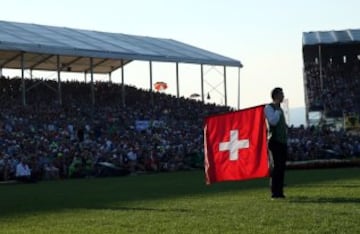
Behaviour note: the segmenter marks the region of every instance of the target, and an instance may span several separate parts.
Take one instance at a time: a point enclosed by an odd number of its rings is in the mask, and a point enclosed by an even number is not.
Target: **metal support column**
[[[320,85],[321,93],[323,90],[323,73],[322,69],[323,71],[322,66],[322,49],[320,44],[318,47],[319,65]]]
[[[320,44],[318,47],[318,52],[319,60],[318,58],[319,64],[319,71],[320,87],[320,92],[319,96],[322,97],[323,92],[324,88],[324,84],[323,79],[324,79],[323,75],[323,71],[322,54],[322,48]],[[323,110],[322,117],[320,118],[326,117],[327,112],[326,107],[323,103]]]
[[[223,71],[224,79],[224,96],[225,106],[227,106],[227,91],[226,76],[226,66],[224,66],[224,73]]]
[[[121,60],[121,79],[122,83],[121,81],[122,87],[122,104],[124,108],[126,106],[125,97],[125,91],[124,76],[124,62],[125,61]]]
[[[205,99],[204,98],[204,75],[203,64],[201,64],[201,96],[203,104]]]
[[[24,60],[24,54],[22,51],[21,56],[21,74],[22,90],[22,102],[23,106],[26,106],[26,89],[25,84],[24,71],[25,67]]]
[[[180,95],[179,90],[179,64],[180,63],[176,62],[176,87],[177,93],[177,97],[178,99]]]
[[[154,97],[152,87],[153,83],[153,79],[151,78],[153,78],[152,67],[152,62],[150,59],[149,63],[150,83],[150,91],[151,105],[154,105]]]
[[[90,69],[91,75],[90,73],[91,77],[91,97],[92,105],[95,106],[95,90],[93,76],[94,75],[93,72],[93,58],[90,58]]]
[[[240,69],[242,68],[238,67],[238,99],[237,102],[238,100],[237,106],[238,111],[240,108]]]
[[[57,70],[58,86],[58,97],[59,105],[62,106],[62,97],[61,82],[61,72],[60,57],[61,56],[57,55]]]

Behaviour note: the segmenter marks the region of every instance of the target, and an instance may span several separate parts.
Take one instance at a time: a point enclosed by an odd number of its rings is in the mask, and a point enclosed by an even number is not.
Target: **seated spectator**
[[[146,171],[150,171],[157,172],[159,169],[159,165],[158,159],[157,159],[153,150],[151,150],[149,154],[147,154],[148,152],[145,153],[145,157],[144,162],[145,169]]]
[[[31,170],[26,162],[25,158],[21,157],[20,161],[16,166],[16,180],[27,183],[31,182],[35,182],[35,180],[31,178]]]
[[[61,178],[59,176],[59,170],[53,163],[49,162],[47,163],[45,163],[44,166],[43,171],[44,169],[44,179],[57,179]]]
[[[74,156],[72,161],[70,165],[69,166],[69,177],[72,178],[77,178],[84,177],[82,161],[79,157],[75,156]]]
[[[135,151],[131,146],[130,148],[126,156],[127,156],[128,162],[129,170],[133,175],[136,174],[136,169],[138,161],[138,156]]]
[[[5,155],[0,152],[1,157],[0,158],[0,180],[4,180],[5,181],[9,179],[10,179],[10,172],[11,166],[10,161],[7,155]]]

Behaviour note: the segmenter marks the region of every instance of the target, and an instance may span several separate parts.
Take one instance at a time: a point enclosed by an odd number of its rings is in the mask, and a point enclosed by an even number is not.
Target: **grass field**
[[[203,171],[168,173],[112,178],[104,178],[40,182],[35,184],[0,185],[0,233],[150,233],[312,233],[360,233],[360,168],[343,168],[341,169],[304,170],[288,170],[286,176],[286,200],[273,200],[269,199],[268,179],[262,179],[249,181],[220,183],[209,186],[205,185]]]

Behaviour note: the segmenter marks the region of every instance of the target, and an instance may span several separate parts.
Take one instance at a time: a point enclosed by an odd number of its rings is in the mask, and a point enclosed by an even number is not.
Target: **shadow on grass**
[[[350,179],[359,179],[359,171],[358,173],[359,168],[340,168],[336,169],[319,169],[297,170],[286,170],[286,180],[289,184],[294,185],[300,185],[313,186],[310,184],[315,184],[314,186],[318,186],[322,182],[329,182],[329,181],[333,182],[345,180]],[[336,185],[339,186],[346,186],[350,184],[343,184],[342,182]],[[349,186],[358,186],[353,184],[352,184]],[[329,185],[324,185],[327,186]]]
[[[239,182],[230,182],[220,183],[209,186],[205,185],[204,176],[203,171],[190,171],[186,172],[164,173],[134,176],[106,178],[74,179],[55,181],[44,181],[33,184],[16,184],[0,185],[0,219],[11,216],[28,215],[32,213],[45,212],[55,212],[70,209],[112,209],[125,210],[171,211],[167,209],[156,209],[157,202],[159,204],[165,200],[187,196],[211,196],[216,194],[257,188],[266,187],[267,181],[262,179],[258,180]],[[139,205],[149,201],[154,201],[153,205],[155,208],[149,208],[145,205]],[[172,211],[177,212],[186,212],[186,210],[174,208]]]
[[[334,184],[330,183],[320,184],[319,183],[313,184],[296,184],[291,187],[311,187],[316,188],[325,187],[338,188],[351,189],[356,188],[360,188],[360,181],[359,184]]]
[[[102,208],[106,210],[119,211],[143,211],[160,212],[170,212],[183,213],[187,213],[193,211],[189,209],[185,209],[167,208],[159,208],[141,207],[108,207],[106,208]]]
[[[317,197],[303,196],[299,196],[297,197],[291,197],[289,200],[289,202],[298,203],[360,203],[360,198],[356,198],[340,197]]]
[[[204,171],[189,171],[187,172],[165,173],[146,175],[110,178],[98,178],[40,182],[35,184],[24,184],[0,185],[0,220],[12,216],[25,216],[33,213],[46,212],[60,212],[66,209],[107,209],[137,211],[156,211],[163,212],[167,211],[182,212],[189,212],[185,209],[160,209],[143,207],[135,208],[143,202],[153,201],[156,206],[157,202],[161,203],[167,200],[185,197],[194,197],[201,200],[201,196],[216,196],[223,193],[237,193],[245,191],[264,189],[265,194],[268,190],[269,178],[246,181],[228,182],[214,184],[210,186],[205,185]],[[305,186],[328,181],[340,181],[337,185],[342,186],[342,180],[351,179],[358,179],[357,169],[348,169],[299,170],[286,172],[287,182],[292,186]],[[327,202],[323,199],[297,197],[290,201],[295,202]],[[359,202],[359,200],[345,200],[349,198],[335,199],[331,201]],[[358,182],[352,183],[346,183],[344,184],[355,186]]]

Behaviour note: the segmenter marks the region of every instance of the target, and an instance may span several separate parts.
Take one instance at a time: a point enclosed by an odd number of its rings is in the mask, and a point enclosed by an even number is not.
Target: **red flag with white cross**
[[[267,143],[267,131],[264,110],[264,105],[254,107],[241,110],[207,117],[205,121],[204,131],[205,165],[206,183],[210,184],[215,182],[237,180],[244,180],[257,178],[268,177],[270,172],[269,165]]]

